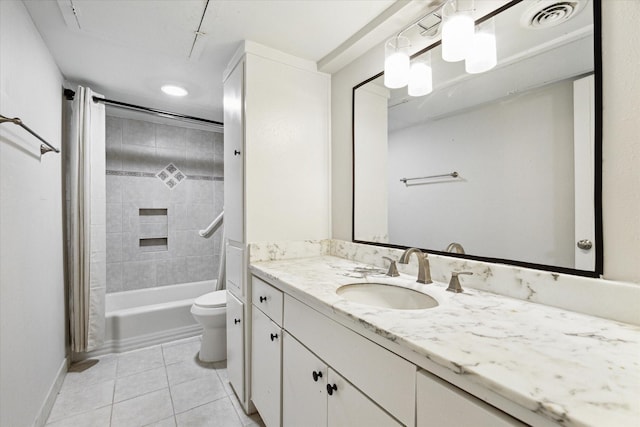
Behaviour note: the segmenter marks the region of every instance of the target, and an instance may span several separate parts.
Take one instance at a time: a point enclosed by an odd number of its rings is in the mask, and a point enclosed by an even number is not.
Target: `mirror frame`
[[[580,270],[572,268],[527,262],[523,261],[466,254],[461,254],[426,248],[418,248],[425,252],[440,255],[477,261],[503,264],[553,272],[596,278],[601,277],[603,270],[603,239],[602,206],[602,119],[603,112],[602,97],[602,54],[601,31],[601,0],[592,0],[594,23],[594,54],[595,104],[594,155],[594,206],[595,240],[595,263],[594,270]],[[355,172],[356,168],[355,149],[355,102],[356,90],[362,86],[382,76],[385,72],[380,72],[354,86],[352,90],[352,118],[351,122],[352,142],[352,190],[351,219],[352,241],[356,243],[400,249],[407,249],[409,246],[359,240],[355,238]],[[512,1],[475,21],[477,25],[497,15],[507,9],[523,1],[524,0],[512,0]],[[440,45],[442,41],[438,40],[411,56],[412,59]]]

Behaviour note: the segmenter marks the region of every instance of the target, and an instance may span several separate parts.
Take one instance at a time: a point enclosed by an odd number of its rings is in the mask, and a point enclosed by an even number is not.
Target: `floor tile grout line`
[[[72,414],[64,417],[52,419],[47,418],[45,425],[46,426],[51,424],[52,423],[56,423],[74,417],[82,415],[108,407],[113,406],[110,404],[105,404],[105,405],[75,413]]]
[[[111,427],[112,426],[113,416],[113,411],[115,398],[115,394],[118,377],[118,370],[120,358],[119,354],[116,358],[116,365],[114,383],[111,402],[111,408],[109,418],[109,426]]]
[[[164,353],[164,345],[161,345],[161,351],[164,368],[166,381],[167,381],[167,385],[169,393],[169,395],[171,403],[171,407],[175,425],[177,426],[177,421],[174,402],[173,398],[173,394],[171,388],[171,383],[170,385],[168,374],[166,361]]]
[[[223,396],[216,399],[206,402],[200,404],[192,408],[176,413],[175,416],[180,415],[193,410],[210,404],[224,399],[228,399],[230,397],[226,396]]]

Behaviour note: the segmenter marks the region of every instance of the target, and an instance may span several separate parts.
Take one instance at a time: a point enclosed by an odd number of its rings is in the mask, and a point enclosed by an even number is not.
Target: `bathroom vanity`
[[[426,285],[416,284],[411,264],[398,278],[389,278],[380,267],[342,256],[326,247],[316,254],[304,249],[295,258],[277,259],[292,252],[276,245],[251,245],[252,354],[251,359],[251,398],[267,426],[323,425],[492,426],[535,425],[632,425],[640,419],[640,370],[637,356],[640,352],[640,328],[630,324],[604,319],[470,288],[474,276],[462,278],[463,294],[450,293],[443,282]],[[350,301],[335,293],[341,285],[375,282],[408,288],[427,294],[439,302],[436,307],[418,310],[385,309]],[[393,254],[394,249],[368,247],[370,255]],[[346,244],[363,251],[366,245]]]

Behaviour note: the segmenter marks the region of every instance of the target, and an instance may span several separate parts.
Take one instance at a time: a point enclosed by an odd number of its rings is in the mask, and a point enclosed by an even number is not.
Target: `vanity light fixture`
[[[162,92],[163,92],[168,95],[178,97],[183,97],[187,95],[188,95],[188,91],[184,88],[179,86],[173,85],[163,85],[161,88]]]
[[[391,89],[395,89],[405,87],[409,82],[410,62],[409,53],[410,43],[408,38],[398,34],[387,41],[385,47],[384,85]]]
[[[477,30],[472,39],[471,44],[471,48],[465,60],[465,68],[466,72],[472,74],[481,73],[489,70],[496,66],[497,62],[495,27],[493,18],[479,25]]]
[[[432,92],[433,88],[432,77],[431,56],[431,52],[429,51],[412,61],[409,75],[408,94],[415,97],[424,96]]]
[[[443,16],[442,33],[442,59],[448,62],[455,62],[465,60],[471,49],[471,45],[474,35],[474,20],[472,15],[473,7],[473,0],[450,0],[445,3],[442,12]]]

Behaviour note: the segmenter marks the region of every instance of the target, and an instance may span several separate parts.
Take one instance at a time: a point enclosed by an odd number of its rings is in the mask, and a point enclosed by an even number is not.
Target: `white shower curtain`
[[[68,229],[68,252],[69,307],[71,350],[75,352],[86,352],[100,347],[104,341],[106,274],[106,212],[105,165],[105,104],[93,102],[93,96],[99,96],[86,87],[78,86],[71,107],[70,121],[68,129],[67,153]]]

